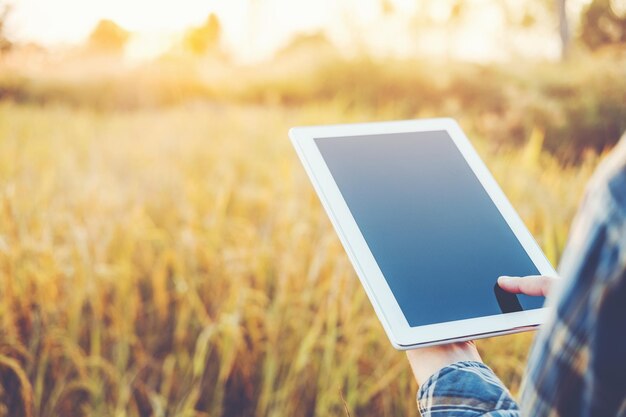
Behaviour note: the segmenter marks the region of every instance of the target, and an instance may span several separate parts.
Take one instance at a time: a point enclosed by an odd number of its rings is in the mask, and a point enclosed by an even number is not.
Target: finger
[[[507,292],[515,293],[519,293],[532,296],[546,296],[550,289],[553,278],[545,276],[533,275],[532,276],[518,277],[502,276],[498,278],[498,285]]]

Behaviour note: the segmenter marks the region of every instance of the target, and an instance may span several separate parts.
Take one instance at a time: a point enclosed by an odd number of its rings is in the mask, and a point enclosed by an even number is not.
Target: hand
[[[438,346],[419,348],[406,351],[407,356],[417,383],[421,385],[432,375],[446,366],[461,361],[477,361],[482,362],[474,341],[468,341],[464,342],[457,342]]]
[[[463,361],[481,361],[478,351],[473,341],[468,341],[411,350],[406,352],[414,375],[418,384],[422,384],[433,374],[443,368],[456,362]],[[507,292],[523,294],[533,296],[546,296],[555,280],[553,277],[541,276],[512,277],[508,276],[502,276],[498,278],[498,285]]]
[[[500,287],[506,291],[511,293],[528,295],[533,296],[547,296],[556,278],[545,276],[532,275],[534,276],[517,277],[507,276],[500,276],[497,282]]]

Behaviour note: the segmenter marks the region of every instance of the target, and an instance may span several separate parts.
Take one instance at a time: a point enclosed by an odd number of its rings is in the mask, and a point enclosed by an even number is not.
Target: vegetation
[[[618,2],[613,2],[614,4],[609,0],[593,0],[585,9],[582,15],[581,33],[580,36],[582,42],[588,47],[595,50],[596,49],[613,45],[618,47],[626,43],[626,12],[623,5],[621,7],[621,16],[617,11]]]
[[[428,65],[417,61],[394,61],[383,63],[369,59],[341,60],[331,55],[314,65],[295,49],[270,66],[254,70],[223,65],[217,67],[208,74],[201,62],[169,58],[127,71],[120,71],[115,65],[109,72],[91,73],[69,79],[64,73],[57,74],[53,71],[29,76],[9,70],[0,71],[0,96],[20,103],[68,103],[74,106],[101,109],[134,109],[149,106],[175,106],[191,101],[227,102],[237,105],[272,105],[299,106],[335,102],[347,108],[388,109],[401,119],[430,115],[447,115],[464,119],[491,142],[523,144],[535,127],[545,132],[545,147],[563,160],[577,160],[582,150],[590,148],[600,151],[614,144],[626,127],[626,58],[580,56],[576,61],[563,64],[538,63],[492,66],[443,62]],[[74,63],[79,67],[86,62]]]
[[[216,52],[219,44],[221,32],[221,26],[216,15],[212,13],[208,17],[202,26],[189,29],[186,34],[184,40],[185,48],[189,50],[192,53],[198,55],[202,55],[212,51]]]
[[[198,104],[168,108],[139,109],[122,113],[55,105],[2,103],[0,113],[0,359],[0,415],[233,416],[344,415],[344,406],[355,416],[415,415],[415,389],[404,356],[391,348],[287,140],[285,131],[293,124],[396,118],[402,114],[394,109],[356,109],[337,104],[303,106],[296,111],[284,107]],[[579,196],[598,158],[590,156],[579,166],[564,166],[540,149],[543,137],[538,129],[524,148],[494,147],[475,133],[472,137],[522,216],[553,261],[559,258]],[[487,340],[478,344],[487,362],[516,391],[531,334]]]
[[[95,27],[89,37],[88,42],[89,47],[99,52],[117,53],[121,53],[130,36],[130,33],[111,20],[107,19],[103,19]]]
[[[10,6],[2,3],[0,3],[0,56],[10,50],[12,46],[12,42],[7,38],[6,33],[6,28],[5,30],[7,16],[9,15],[10,11]]]

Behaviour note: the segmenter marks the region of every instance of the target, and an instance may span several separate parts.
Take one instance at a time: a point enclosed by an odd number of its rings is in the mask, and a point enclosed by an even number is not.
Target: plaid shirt
[[[458,417],[479,416],[534,416],[579,416],[583,417],[626,416],[626,134],[609,157],[603,162],[589,184],[581,207],[573,224],[569,242],[559,268],[562,279],[546,302],[552,307],[549,319],[539,331],[531,351],[519,406],[504,385],[486,365],[476,362],[459,362],[441,369],[422,385],[418,393],[418,406],[423,417],[454,416]]]

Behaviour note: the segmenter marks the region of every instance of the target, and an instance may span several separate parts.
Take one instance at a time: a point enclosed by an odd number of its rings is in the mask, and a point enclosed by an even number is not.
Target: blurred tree
[[[89,37],[88,44],[91,47],[100,51],[114,53],[118,53],[122,51],[130,35],[130,33],[111,20],[103,19],[96,26]]]
[[[3,5],[0,2],[0,54],[5,52],[9,50],[13,45],[11,41],[7,38],[6,33],[6,22],[9,15],[11,11],[11,5],[7,4]]]
[[[450,6],[448,22],[447,22],[449,27],[448,32],[447,53],[448,59],[451,59],[453,48],[453,41],[457,33],[456,29],[461,25],[465,16],[467,9],[467,3],[463,0],[454,0]]]
[[[617,1],[613,2],[609,0],[593,0],[585,9],[582,14],[581,23],[580,38],[583,43],[591,49],[595,50],[607,45],[626,44],[626,12],[617,7]]]
[[[208,52],[216,50],[219,44],[221,33],[221,25],[217,16],[212,12],[208,17],[203,25],[190,29],[186,34],[184,38],[184,45],[186,49],[194,54],[199,55],[205,54]]]
[[[556,6],[559,25],[559,35],[561,47],[561,59],[564,60],[568,57],[569,53],[570,39],[571,35],[570,34],[568,19],[567,13],[566,0],[556,0]]]
[[[555,26],[554,22],[558,22],[558,33],[560,44],[560,51],[561,59],[565,59],[569,52],[571,37],[569,18],[567,14],[567,0],[529,0],[522,2],[511,0],[496,0],[504,17],[508,29],[503,36],[513,37],[515,29],[522,30],[535,30],[540,27],[546,28]]]
[[[395,10],[395,6],[391,0],[379,0],[379,4],[382,16],[386,16],[394,14]]]

